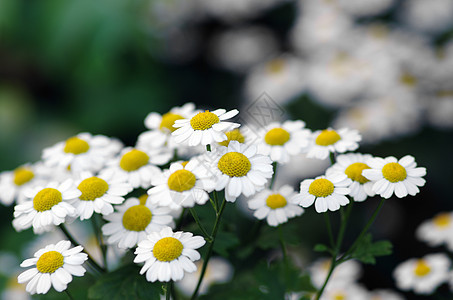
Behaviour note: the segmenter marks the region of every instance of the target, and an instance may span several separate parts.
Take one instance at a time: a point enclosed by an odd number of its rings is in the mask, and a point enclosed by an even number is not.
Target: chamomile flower
[[[344,206],[348,204],[350,200],[345,196],[350,193],[350,189],[348,187],[351,183],[351,179],[348,178],[346,174],[338,172],[330,172],[325,175],[317,177],[314,179],[307,179],[301,182],[300,187],[300,193],[302,197],[300,204],[303,207],[308,207],[315,203],[315,208],[318,213],[325,212],[328,210],[333,211],[339,210],[340,206]]]
[[[39,173],[39,166],[30,164],[26,164],[19,167],[12,171],[8,171],[0,173],[0,203],[7,205],[12,204],[16,200],[17,204],[23,203],[26,199],[23,193],[24,189],[28,188],[34,185],[41,184],[43,180]]]
[[[13,225],[17,231],[27,229],[33,226],[34,233],[41,233],[50,229],[53,225],[57,226],[65,221],[66,217],[70,216],[72,217],[76,215],[76,209],[70,203],[82,194],[76,187],[71,179],[67,179],[63,183],[53,182],[48,183],[45,187],[38,186],[25,190],[24,194],[29,200],[14,207],[14,216]]]
[[[117,244],[120,249],[132,248],[139,242],[145,239],[147,235],[153,232],[158,231],[167,226],[172,225],[172,217],[169,215],[170,211],[170,207],[161,207],[148,201],[144,204],[141,204],[139,199],[135,198],[129,198],[122,205],[114,207],[119,211],[103,217],[110,223],[105,224],[102,228],[103,235],[108,236],[107,243],[110,244]]]
[[[343,153],[347,151],[352,151],[358,149],[358,142],[362,139],[358,131],[344,128],[336,130],[329,128],[321,131],[315,131],[312,135],[312,142],[309,148],[307,155],[308,158],[326,159],[329,155],[329,153]]]
[[[391,197],[394,193],[399,199],[408,195],[408,194],[413,196],[420,192],[418,186],[423,186],[426,181],[422,178],[426,173],[426,168],[418,167],[413,156],[407,155],[399,160],[391,156],[384,159],[376,157],[367,162],[371,169],[365,169],[362,171],[362,175],[369,180],[374,182],[372,189],[375,193],[387,199]]]
[[[194,115],[190,118],[176,120],[173,126],[178,129],[171,133],[174,136],[177,143],[187,142],[189,146],[207,145],[216,142],[221,142],[227,139],[227,138],[224,132],[239,127],[240,124],[224,121],[235,116],[239,113],[236,109],[226,112],[226,109],[218,109],[211,112],[211,111],[200,112]]]
[[[418,294],[430,294],[439,286],[448,280],[449,274],[450,260],[446,255],[442,253],[436,254],[429,254],[420,259],[412,258],[398,265],[395,269],[393,274],[398,288],[405,291],[412,290]]]
[[[61,241],[55,244],[51,244],[42,249],[38,250],[33,257],[22,262],[21,267],[25,267],[36,266],[25,271],[18,276],[18,283],[28,283],[25,290],[31,294],[46,294],[52,286],[56,291],[60,292],[64,291],[72,280],[72,276],[83,276],[86,270],[82,265],[88,258],[87,254],[81,252],[84,248],[81,246],[70,248],[71,244],[69,241]]]
[[[272,177],[273,172],[270,157],[258,154],[255,145],[248,146],[232,140],[227,147],[219,147],[212,153],[213,157],[212,170],[216,179],[215,191],[225,190],[225,199],[230,202],[234,202],[238,196],[242,194],[246,197],[250,197],[258,191],[262,190],[268,179]]]
[[[232,141],[236,141],[242,144],[251,144],[255,143],[258,137],[257,135],[256,128],[254,128],[254,126],[243,125],[242,124],[240,128],[236,128],[225,132],[227,139],[221,142],[215,143],[210,146],[214,146],[212,147],[221,146],[228,147],[229,143]]]
[[[104,215],[108,215],[114,211],[112,204],[121,204],[124,200],[124,196],[128,194],[132,189],[131,185],[127,183],[127,176],[116,175],[112,172],[105,172],[100,175],[96,176],[89,172],[85,172],[81,173],[81,180],[76,181],[77,188],[82,194],[71,203],[77,210],[77,214],[80,218],[82,220],[91,218],[94,212]]]
[[[367,161],[373,157],[367,154],[353,153],[348,153],[350,154],[338,155],[336,158],[336,163],[330,168],[325,172],[329,172],[329,170],[334,170],[346,174],[352,181],[351,185],[349,186],[350,190],[350,196],[354,198],[355,201],[363,201],[369,196],[374,196],[375,194],[372,190],[373,183],[362,175],[362,170],[371,168],[367,165]]]
[[[150,196],[149,201],[157,203],[163,206],[167,206],[173,204],[184,207],[192,207],[196,204],[203,205],[209,200],[209,193],[214,189],[215,183],[212,177],[212,173],[208,170],[199,157],[195,157],[184,165],[178,162],[171,164],[169,169],[162,172],[160,176],[155,176],[152,181],[154,187],[147,191]]]
[[[323,300],[340,300],[338,299],[347,300],[360,300],[367,299],[368,293],[366,289],[361,285],[355,282],[351,282],[346,285],[335,283],[330,281],[320,299]]]
[[[374,300],[404,300],[404,299],[401,295],[396,292],[392,290],[384,289],[377,289],[379,290],[374,290],[370,292],[369,293],[369,298],[367,299]]]
[[[349,260],[336,267],[333,271],[332,276],[329,282],[334,282],[334,284],[343,285],[347,285],[350,283],[357,281],[362,272],[361,264],[355,260]],[[331,258],[322,258],[317,260],[309,267],[309,271],[313,285],[318,288],[321,288],[329,272],[331,265]]]
[[[311,133],[309,129],[304,129],[305,123],[300,120],[295,121],[286,121],[283,123],[279,123],[275,122],[268,125],[260,131],[258,143],[258,153],[265,155],[269,155],[272,160],[279,163],[284,164],[289,163],[290,157],[301,153],[308,146]]]
[[[434,218],[427,220],[420,224],[416,231],[416,237],[420,240],[426,242],[430,246],[434,247],[439,245],[446,244],[450,250],[453,250],[453,212],[444,212],[436,215]]]
[[[266,218],[267,223],[271,226],[277,226],[287,222],[289,218],[292,218],[296,216],[299,216],[305,211],[298,205],[301,200],[301,196],[297,193],[288,185],[284,185],[279,189],[274,191],[269,189],[266,189],[260,192],[248,201],[248,207],[254,211],[254,216],[260,220]]]
[[[193,262],[200,259],[200,253],[194,249],[202,247],[205,243],[204,237],[198,236],[194,236],[189,232],[173,232],[170,227],[165,227],[159,232],[154,232],[148,235],[147,238],[139,243],[135,251],[136,256],[133,262],[138,263],[146,262],[140,271],[140,275],[146,273],[146,277],[147,281],[152,282],[158,281],[163,282],[167,282],[171,280],[176,281],[181,280],[184,276],[184,272],[191,273],[195,272],[197,268]]]

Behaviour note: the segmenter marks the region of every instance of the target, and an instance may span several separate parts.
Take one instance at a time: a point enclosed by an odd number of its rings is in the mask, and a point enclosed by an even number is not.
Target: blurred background
[[[52,1],[0,0],[0,171],[11,170],[24,163],[39,161],[42,149],[83,131],[117,137],[127,145],[134,145],[138,135],[145,130],[143,120],[150,111],[164,113],[174,106],[193,101],[199,108],[239,108],[241,123],[255,122],[257,104],[271,106],[276,113],[271,120],[302,119],[311,130],[346,127],[358,129],[364,137],[359,152],[385,157],[392,155],[399,158],[407,154],[415,156],[419,166],[427,167],[426,185],[416,197],[389,199],[372,229],[376,238],[390,239],[394,244],[394,255],[379,259],[376,266],[366,266],[360,281],[370,288],[395,288],[391,273],[398,263],[409,258],[446,250],[441,247],[432,249],[415,239],[414,232],[420,223],[440,212],[453,210],[451,183],[453,179],[453,135],[453,0],[144,0]],[[11,226],[13,207],[1,206],[0,251],[19,251],[31,233],[15,233]],[[299,166],[282,168],[280,181],[296,185],[302,179],[322,174],[327,164],[301,159]],[[300,235],[309,250],[316,242],[327,241],[322,218],[309,211],[305,219],[300,221]],[[350,242],[377,205],[377,199],[359,204],[346,243]],[[308,252],[305,261],[313,261],[319,254]],[[428,299],[407,292],[408,299]],[[448,286],[443,286],[440,293],[448,293]]]

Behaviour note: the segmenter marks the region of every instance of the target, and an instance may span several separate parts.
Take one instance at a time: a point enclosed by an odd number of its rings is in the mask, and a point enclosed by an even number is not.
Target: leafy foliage
[[[390,255],[392,252],[392,243],[386,240],[374,242],[373,243],[371,234],[367,234],[361,239],[352,253],[352,257],[357,259],[366,264],[376,264],[376,257]]]

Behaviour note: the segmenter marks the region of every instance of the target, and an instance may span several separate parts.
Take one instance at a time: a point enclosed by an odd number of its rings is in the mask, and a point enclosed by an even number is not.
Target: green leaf
[[[162,288],[160,283],[151,283],[145,280],[145,276],[139,274],[139,268],[135,265],[131,264],[110,273],[104,275],[93,285],[89,288],[88,293],[89,299],[116,300],[140,300],[159,299]]]
[[[392,252],[392,243],[386,240],[374,242],[372,242],[372,238],[371,234],[366,234],[362,239],[357,245],[357,246],[350,256],[357,259],[366,264],[375,264],[376,262],[375,257],[382,256],[390,255]]]
[[[327,252],[331,253],[332,251],[327,245],[321,244],[316,244],[314,248],[314,251],[317,252]]]

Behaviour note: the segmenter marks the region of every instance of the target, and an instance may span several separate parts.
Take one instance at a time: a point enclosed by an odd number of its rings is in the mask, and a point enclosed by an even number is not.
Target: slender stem
[[[211,145],[209,144],[206,145],[206,150],[209,152],[211,152]]]
[[[98,246],[99,246],[101,251],[103,262],[104,267],[106,270],[108,269],[107,264],[107,247],[104,242],[101,230],[100,229],[100,224],[96,221],[99,216],[98,214],[94,214],[91,219],[94,233],[97,239]]]
[[[66,289],[65,292],[70,300],[74,300],[74,299],[70,293],[68,289]]]
[[[319,300],[330,278],[336,266],[336,257],[334,254],[332,257],[331,263],[328,274],[321,288],[318,292],[316,296],[315,300]]]
[[[173,281],[171,279],[170,281],[166,283],[166,300],[170,300],[171,298],[171,293]]]
[[[216,205],[215,210],[217,214],[219,206],[218,195],[216,191],[215,190],[213,193],[214,200]]]
[[[216,200],[214,200],[211,198],[209,198],[209,200],[215,212],[216,210],[217,212],[217,205],[215,201]]]
[[[334,248],[335,244],[333,235],[331,225],[330,219],[328,213],[329,212],[325,212],[323,213],[327,229],[329,238],[329,241],[332,248]]]
[[[288,264],[288,258],[286,245],[283,236],[283,234],[282,229],[280,224],[278,227],[279,239],[282,250],[283,256],[284,261],[287,266]]]
[[[277,162],[273,162],[272,164],[273,168],[273,174],[270,182],[269,189],[272,189],[275,182],[275,181],[277,174]]]
[[[335,164],[336,158],[335,159],[335,154],[334,152],[330,152],[329,156],[331,164],[331,165]]]
[[[212,242],[212,237],[208,233],[201,223],[201,222],[195,209],[193,208],[189,208],[190,211],[195,221],[199,227],[205,237],[205,238],[208,242]]]
[[[181,229],[183,222],[183,220],[185,216],[185,214],[187,210],[187,208],[183,208],[183,209],[179,218],[176,225],[176,231],[179,231]]]
[[[207,268],[208,263],[210,258],[212,254],[216,236],[218,231],[220,222],[224,209],[226,205],[226,201],[224,198],[218,213],[216,213],[216,219],[213,230],[211,235],[212,237],[212,241],[209,246],[207,254],[202,267],[201,272],[196,288],[193,293],[190,299],[192,300],[196,299],[197,295]]]

